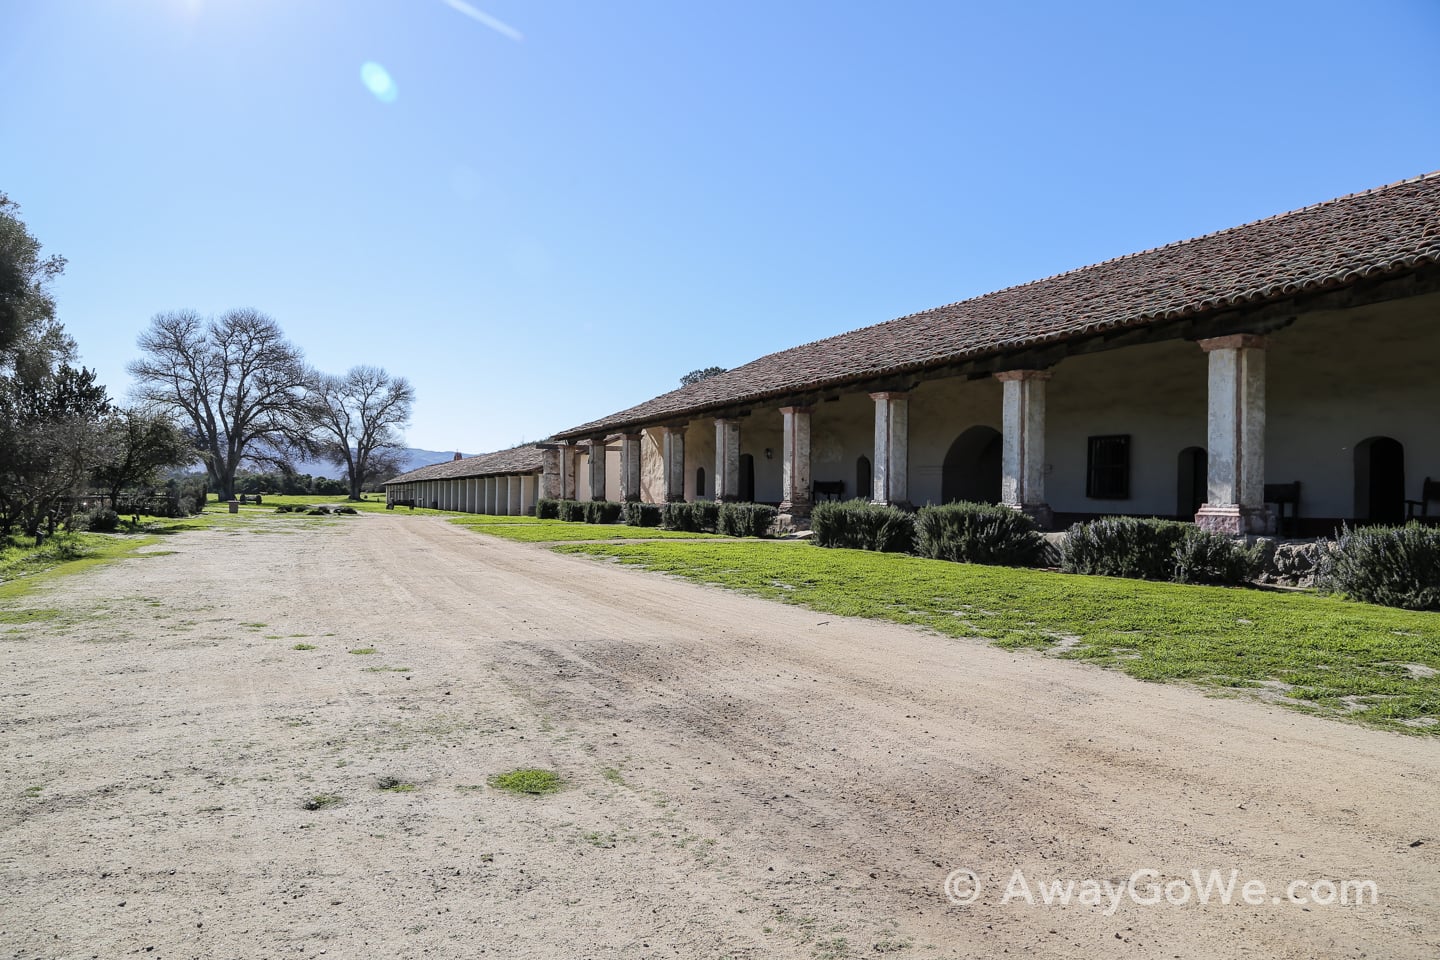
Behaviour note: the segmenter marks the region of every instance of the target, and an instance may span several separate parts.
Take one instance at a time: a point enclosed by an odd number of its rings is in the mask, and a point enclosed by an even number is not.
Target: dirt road
[[[1440,956],[1440,752],[1437,744],[1133,680],[1114,672],[875,623],[844,620],[475,534],[431,518],[367,515],[321,525],[279,517],[171,538],[160,552],[57,581],[25,603],[61,613],[1,630],[0,955],[7,957],[862,957],[1409,957]],[[550,797],[516,797],[486,786],[487,776],[523,765],[557,769],[569,785]],[[1119,884],[1149,868],[1117,901],[1044,905],[1041,884],[1091,880]],[[1380,902],[1341,906],[1283,900],[1291,881],[1316,883],[1295,893],[1322,901],[1338,880],[1374,880]],[[1191,871],[1239,871],[1232,904],[1197,904]],[[943,884],[956,869],[973,870],[981,887],[973,904],[952,905]],[[1246,880],[1265,884],[1257,904],[1238,902]],[[320,795],[341,801],[314,811],[302,805]],[[414,790],[379,790],[386,776]]]

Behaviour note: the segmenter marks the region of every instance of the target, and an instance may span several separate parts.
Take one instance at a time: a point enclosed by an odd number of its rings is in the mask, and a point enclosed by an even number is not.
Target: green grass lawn
[[[552,542],[624,539],[717,539],[717,535],[664,530],[646,527],[634,527],[623,524],[592,524],[554,520],[530,520],[516,525],[508,522],[518,518],[490,518],[480,523],[466,515],[450,521],[485,534],[522,542]]]
[[[1262,691],[1293,707],[1405,732],[1440,735],[1440,676],[1425,673],[1440,670],[1440,614],[1405,611],[1307,594],[1193,586],[960,564],[860,551],[824,549],[805,544],[750,541],[718,543],[577,544],[555,546],[558,552],[587,554],[832,613],[919,625],[950,635],[985,638],[1005,647],[1038,647],[1121,670],[1142,680],[1191,682],[1217,691]]]

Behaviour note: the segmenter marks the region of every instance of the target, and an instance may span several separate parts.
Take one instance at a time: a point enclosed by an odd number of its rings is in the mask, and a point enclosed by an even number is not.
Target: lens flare
[[[380,102],[388,104],[395,102],[398,96],[398,89],[393,79],[383,66],[372,61],[362,65],[360,72],[361,81],[364,85]]]

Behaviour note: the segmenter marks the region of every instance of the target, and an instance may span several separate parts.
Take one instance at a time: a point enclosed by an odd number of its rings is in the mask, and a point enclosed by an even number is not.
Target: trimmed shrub
[[[1342,595],[1350,599],[1413,610],[1440,611],[1440,529],[1412,523],[1397,527],[1370,526],[1351,529],[1345,526],[1330,552],[1322,553],[1315,585],[1324,592]]]
[[[1263,561],[1264,551],[1260,544],[1250,547],[1231,537],[1192,526],[1187,529],[1175,547],[1173,558],[1174,562],[1171,579],[1178,583],[1237,585],[1253,578]]]
[[[896,507],[873,504],[862,499],[847,501],[827,501],[815,505],[810,516],[814,543],[822,547],[863,549],[887,552],[910,552],[913,548],[915,536],[915,523],[912,515]]]
[[[102,507],[74,515],[67,524],[72,530],[98,532],[106,533],[115,531],[119,525],[119,515],[113,510]]]
[[[1130,517],[1108,517],[1086,523],[1077,523],[1070,528],[1061,551],[1061,568],[1063,572],[1157,580],[1171,580],[1174,573],[1177,548],[1190,525],[1179,522]]]
[[[622,522],[630,526],[643,527],[657,527],[662,523],[663,510],[661,505],[657,504],[637,502],[624,502],[622,513]]]
[[[559,505],[562,501],[554,499],[539,499],[536,505],[536,514],[537,519],[559,519]]]
[[[570,500],[561,500],[556,502],[557,519],[570,522],[585,522],[585,502]]]
[[[695,502],[671,502],[663,505],[661,524],[665,529],[688,532],[715,532],[718,526],[719,512],[719,504],[707,501]]]
[[[777,508],[766,505],[747,503],[724,503],[719,505],[718,514],[717,532],[728,536],[739,537],[763,537],[769,535],[778,514]]]
[[[962,502],[922,508],[915,517],[915,551],[919,556],[950,561],[1019,567],[1040,565],[1044,556],[1045,542],[1032,518],[1010,507],[979,503]]]
[[[619,522],[623,505],[617,502],[607,501],[587,501],[582,504],[583,521],[592,524],[613,524]]]

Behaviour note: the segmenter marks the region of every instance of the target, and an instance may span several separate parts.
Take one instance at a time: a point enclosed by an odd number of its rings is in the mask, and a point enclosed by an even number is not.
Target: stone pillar
[[[562,481],[561,498],[574,501],[578,498],[578,462],[580,453],[578,445],[571,443],[567,443],[560,449],[561,461],[561,475]]]
[[[715,448],[716,452],[714,498],[718,502],[734,502],[739,498],[740,423],[738,419],[715,419]]]
[[[1202,528],[1235,536],[1273,533],[1276,526],[1263,498],[1265,467],[1265,337],[1251,334],[1239,334],[1197,341],[1208,356],[1208,455],[1207,499],[1194,520]]]
[[[872,502],[909,507],[908,488],[908,393],[891,391],[869,394],[875,403],[874,444],[872,467]]]
[[[810,446],[811,408],[791,406],[781,408],[783,420],[782,498],[780,513],[788,516],[792,519],[809,517],[812,503]]]
[[[663,468],[665,498],[667,502],[683,502],[685,498],[685,462],[684,447],[685,427],[681,425],[662,426]]]
[[[590,440],[589,477],[589,492],[591,501],[602,501],[606,499],[606,447],[604,438]]]
[[[539,499],[561,499],[563,495],[563,464],[568,452],[560,448],[544,448],[542,452],[542,471],[539,486]]]
[[[641,498],[641,436],[640,432],[622,434],[621,455],[621,500],[628,502],[638,502]]]
[[[497,493],[498,485],[497,477],[492,476],[486,478],[485,503],[485,508],[484,512],[489,515],[495,515],[499,514]]]
[[[1045,499],[1044,482],[1045,460],[1045,385],[1052,373],[1042,370],[1012,370],[995,374],[1003,389],[1002,503],[1033,517],[1043,530],[1053,526],[1053,514]]]

